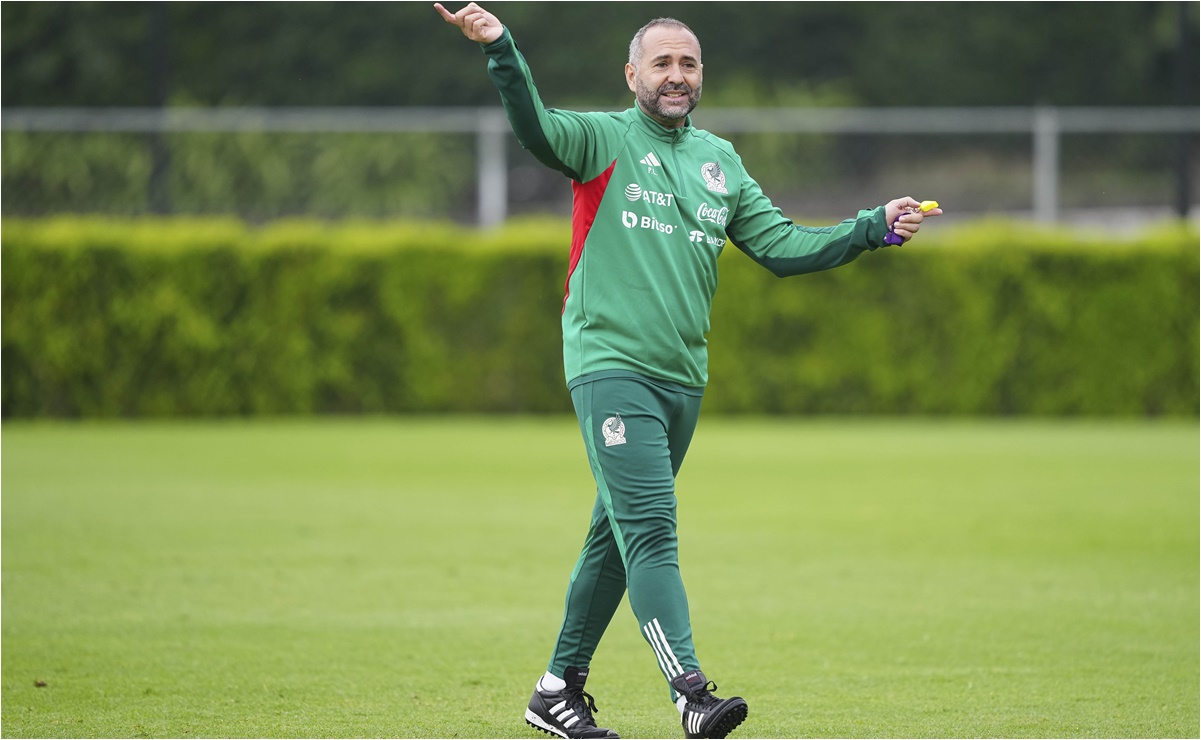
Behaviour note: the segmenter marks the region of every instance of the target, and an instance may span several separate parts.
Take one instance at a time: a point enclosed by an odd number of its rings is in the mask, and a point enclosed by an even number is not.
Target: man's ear
[[[633,65],[627,63],[625,66],[625,74],[628,87],[631,92],[636,92],[635,80],[636,70]]]

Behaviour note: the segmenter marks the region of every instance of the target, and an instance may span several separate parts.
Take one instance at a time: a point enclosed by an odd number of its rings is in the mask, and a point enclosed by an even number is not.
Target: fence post
[[[480,115],[477,128],[478,192],[478,222],[481,227],[489,228],[502,224],[507,216],[507,174],[506,140],[509,123],[503,112],[488,110]]]
[[[1051,223],[1058,219],[1059,177],[1059,124],[1057,111],[1054,107],[1040,106],[1034,110],[1033,139],[1033,209],[1036,220]]]

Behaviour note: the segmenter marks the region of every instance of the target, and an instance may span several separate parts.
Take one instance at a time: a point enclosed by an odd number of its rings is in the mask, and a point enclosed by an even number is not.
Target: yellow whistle
[[[920,210],[924,213],[939,207],[938,202],[933,200],[929,200],[921,202],[920,206]]]

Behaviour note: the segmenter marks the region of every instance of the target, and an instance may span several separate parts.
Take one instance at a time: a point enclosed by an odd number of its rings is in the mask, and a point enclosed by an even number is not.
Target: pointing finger
[[[434,3],[434,7],[437,11],[447,23],[457,24],[457,20],[454,14],[452,14],[448,11],[439,3]]]

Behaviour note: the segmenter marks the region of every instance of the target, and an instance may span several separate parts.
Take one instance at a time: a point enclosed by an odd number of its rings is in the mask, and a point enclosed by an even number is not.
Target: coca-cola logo
[[[696,216],[699,220],[716,224],[720,226],[726,226],[729,212],[728,207],[715,208],[710,206],[707,202],[703,202],[697,209]]]

